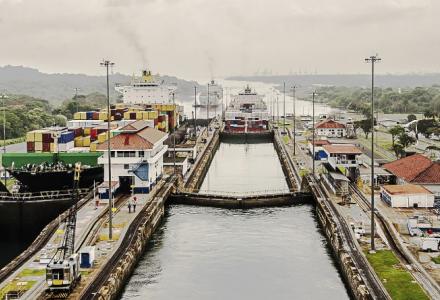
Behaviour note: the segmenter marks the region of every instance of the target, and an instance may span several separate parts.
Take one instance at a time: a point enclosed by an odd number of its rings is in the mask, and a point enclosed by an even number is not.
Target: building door
[[[119,191],[122,193],[127,194],[131,193],[131,187],[134,183],[134,179],[133,176],[119,176]]]

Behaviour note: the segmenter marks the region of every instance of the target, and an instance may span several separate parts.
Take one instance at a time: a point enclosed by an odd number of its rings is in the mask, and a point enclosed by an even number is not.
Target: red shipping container
[[[92,119],[95,120],[99,120],[99,112],[93,112]]]
[[[49,133],[42,133],[42,142],[46,143],[50,143],[51,141],[50,142],[51,138],[51,134]]]
[[[116,109],[112,109],[110,110],[111,112],[111,116],[115,116],[116,112]]]
[[[44,152],[50,152],[50,143],[44,143],[43,141],[43,145],[42,150]]]
[[[34,152],[35,150],[35,143],[33,142],[27,142],[27,152]]]
[[[107,132],[107,129],[102,128],[98,128],[97,130],[97,134],[100,134],[104,132]]]
[[[154,126],[157,126],[159,122],[157,117],[156,119],[155,117],[154,122]]]
[[[130,120],[135,120],[136,118],[136,112],[130,112]]]
[[[97,139],[96,138],[98,133],[96,128],[92,128],[90,134],[91,138]]]

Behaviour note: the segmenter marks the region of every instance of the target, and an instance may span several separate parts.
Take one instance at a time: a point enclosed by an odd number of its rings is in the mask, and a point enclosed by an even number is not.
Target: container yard
[[[73,120],[68,121],[65,127],[50,127],[28,132],[26,136],[27,153],[91,152],[95,152],[99,144],[104,143],[108,138],[107,129],[108,112],[105,108],[99,111],[75,112]],[[128,106],[125,104],[118,104],[111,106],[110,110],[111,118],[111,138],[121,132],[118,129],[138,120],[143,120],[147,122],[149,127],[154,128],[167,133],[172,129],[178,127],[179,123],[179,106],[170,104],[147,104]]]

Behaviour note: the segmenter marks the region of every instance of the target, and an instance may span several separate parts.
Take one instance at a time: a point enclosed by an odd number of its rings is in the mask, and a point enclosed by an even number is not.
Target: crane
[[[65,224],[65,230],[62,243],[57,249],[55,254],[46,267],[46,281],[50,291],[70,291],[80,279],[79,264],[79,255],[75,251],[74,247],[75,243],[76,217],[77,213],[77,203],[79,199],[79,184],[81,168],[80,162],[75,164],[73,183],[72,198],[73,205],[69,209],[67,218]]]

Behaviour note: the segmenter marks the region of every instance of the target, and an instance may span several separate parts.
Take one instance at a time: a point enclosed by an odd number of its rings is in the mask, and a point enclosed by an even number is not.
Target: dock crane
[[[75,164],[73,183],[72,198],[73,205],[69,209],[67,218],[65,224],[65,230],[62,244],[57,249],[55,254],[47,265],[46,268],[46,281],[50,291],[71,291],[74,286],[79,282],[81,276],[79,269],[79,257],[78,253],[74,253],[76,224],[77,204],[79,197],[79,184],[81,168],[80,162]]]

